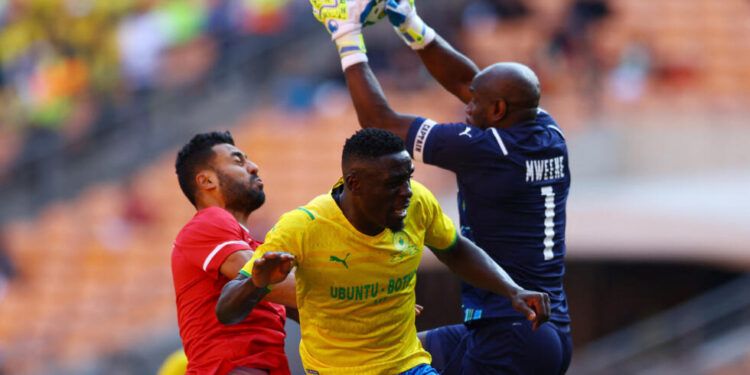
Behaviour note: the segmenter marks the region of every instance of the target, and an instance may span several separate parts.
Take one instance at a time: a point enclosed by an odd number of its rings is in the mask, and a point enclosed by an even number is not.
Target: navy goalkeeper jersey
[[[563,289],[566,203],[570,184],[567,147],[562,132],[550,115],[540,109],[536,120],[516,124],[506,129],[490,128],[485,130],[462,123],[438,124],[428,119],[418,118],[410,127],[407,144],[410,153],[415,160],[441,167],[455,172],[458,185],[458,204],[462,234],[473,241],[503,267],[518,284],[527,289],[549,293],[551,301],[551,321],[564,326],[570,322],[565,294]],[[487,318],[524,317],[513,309],[508,298],[463,283],[462,288],[462,305],[465,322]]]

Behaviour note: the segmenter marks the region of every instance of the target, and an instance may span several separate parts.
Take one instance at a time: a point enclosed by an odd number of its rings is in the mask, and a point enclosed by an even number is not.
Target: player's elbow
[[[380,105],[371,105],[370,110],[365,113],[359,113],[358,119],[362,128],[374,128],[387,129],[392,127],[399,115],[395,112],[386,104],[382,104]]]
[[[388,122],[380,121],[371,121],[367,122],[361,122],[360,124],[362,129],[373,128],[380,129],[389,131],[395,133],[396,128],[391,126]]]
[[[366,118],[360,118],[360,124],[362,128],[376,128],[390,131],[405,140],[408,133],[408,129],[411,121],[407,120],[404,120],[405,117],[396,113],[391,113],[390,115],[374,116],[370,116]]]

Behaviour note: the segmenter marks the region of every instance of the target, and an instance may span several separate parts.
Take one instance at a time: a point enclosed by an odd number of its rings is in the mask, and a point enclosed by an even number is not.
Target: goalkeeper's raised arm
[[[396,32],[409,47],[416,51],[431,75],[446,89],[466,104],[471,100],[470,85],[475,76],[479,71],[475,63],[467,57],[456,50],[423,21],[416,11],[414,0],[387,0],[385,11],[389,20]]]
[[[417,15],[413,0],[310,0],[315,18],[324,25],[335,43],[360,125],[364,128],[374,127],[389,130],[406,141],[410,126],[417,117],[398,113],[392,110],[377,79],[369,67],[362,30],[364,26],[376,22],[386,15],[399,36],[413,49],[417,52],[427,68],[439,83],[465,103],[471,99],[470,85],[478,70],[475,64],[465,56],[454,49]]]

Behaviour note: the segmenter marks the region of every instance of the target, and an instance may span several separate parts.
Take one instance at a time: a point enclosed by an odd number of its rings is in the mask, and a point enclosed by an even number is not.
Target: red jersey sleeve
[[[175,242],[176,247],[190,263],[206,272],[214,279],[219,279],[219,269],[228,256],[237,251],[244,250],[251,250],[257,247],[232,215],[224,209],[217,207],[210,207],[199,211],[180,233]]]

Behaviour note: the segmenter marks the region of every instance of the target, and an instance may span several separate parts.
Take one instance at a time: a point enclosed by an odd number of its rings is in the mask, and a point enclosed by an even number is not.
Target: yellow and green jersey
[[[404,229],[395,233],[388,229],[373,237],[360,233],[345,217],[330,193],[316,197],[306,205],[283,215],[241,272],[250,276],[254,261],[268,251],[286,251],[296,256],[296,297],[299,310],[302,336],[300,352],[306,371],[313,374],[397,374],[421,364],[430,364],[431,358],[418,341],[415,323],[415,293],[416,273],[425,244],[436,251],[446,251],[452,248],[457,238],[456,228],[451,220],[446,216],[430,191],[416,181],[411,182],[413,194],[405,221]],[[333,188],[341,187],[341,180]]]

